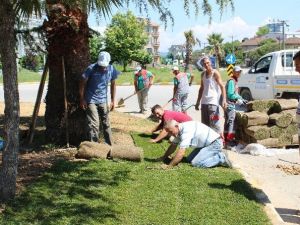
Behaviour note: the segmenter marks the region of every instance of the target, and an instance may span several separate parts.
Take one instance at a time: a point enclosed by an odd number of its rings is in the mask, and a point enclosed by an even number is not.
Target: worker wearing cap
[[[143,69],[141,66],[137,66],[134,75],[134,83],[135,91],[137,94],[140,111],[138,112],[143,113],[147,112],[148,94],[150,88],[153,83],[154,76],[150,71],[146,70],[146,68],[144,65]]]
[[[88,126],[88,140],[94,142],[99,142],[99,130],[100,122],[103,129],[104,139],[107,144],[112,145],[112,137],[109,119],[109,111],[114,109],[116,86],[115,81],[120,73],[120,72],[115,69],[115,67],[109,64],[111,59],[110,54],[107,52],[103,51],[99,53],[98,60],[96,63],[89,65],[85,71],[82,75],[82,80],[81,78],[79,87],[80,103],[80,107],[85,110],[86,110]],[[108,107],[108,87],[109,81],[111,85],[110,88],[110,92],[111,98],[110,107]]]
[[[238,85],[238,80],[241,75],[242,70],[240,66],[235,66],[233,70],[233,73],[231,77],[227,82],[225,87],[226,91],[227,103],[227,108],[225,111],[225,123],[224,134],[225,140],[227,147],[232,147],[236,144],[235,141],[235,125],[236,109],[236,105],[242,105],[247,103],[247,101],[242,98],[238,93],[239,92]]]
[[[191,86],[194,77],[190,73],[186,73],[180,72],[179,68],[175,65],[172,69],[173,73],[175,77],[174,78],[173,98],[173,106],[172,104],[173,111],[181,112],[185,112],[185,111],[187,107],[187,100],[189,92],[189,86]]]

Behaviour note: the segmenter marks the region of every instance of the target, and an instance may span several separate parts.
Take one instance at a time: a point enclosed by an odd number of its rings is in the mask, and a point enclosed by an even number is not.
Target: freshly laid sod
[[[154,224],[161,225],[247,225],[266,225],[270,223],[261,206],[255,199],[251,188],[235,170],[221,167],[206,169],[193,168],[188,163],[181,163],[179,167],[171,170],[159,170],[160,163],[154,162],[154,158],[161,156],[168,145],[165,141],[159,144],[148,144],[148,135],[133,133],[133,137],[137,146],[143,147],[145,160],[141,163],[121,161],[96,160],[88,162],[77,162],[59,161],[43,176],[29,186],[14,202],[9,204],[0,216],[0,224],[90,224],[109,224],[132,225]]]

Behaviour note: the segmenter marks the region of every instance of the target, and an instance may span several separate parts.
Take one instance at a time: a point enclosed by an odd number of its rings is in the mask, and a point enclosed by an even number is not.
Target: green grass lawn
[[[155,74],[155,78],[154,83],[167,84],[172,84],[174,75],[172,74],[171,67],[168,67],[164,66],[166,67],[157,68],[149,67],[148,70]],[[40,82],[41,78],[41,76],[39,73],[25,69],[22,68],[19,73],[18,76],[18,83],[35,82]],[[118,77],[117,81],[117,85],[133,85],[133,79],[134,69],[128,67],[126,72],[122,72],[122,74]],[[194,77],[194,81],[193,84],[200,84],[200,72],[194,68],[193,73]],[[222,70],[221,73],[223,81],[227,81],[228,77],[225,70]],[[122,67],[121,66],[117,66],[118,71],[122,71]],[[3,83],[3,78],[1,75],[0,79],[0,83]],[[183,68],[180,69],[183,71]]]
[[[172,84],[174,76],[172,73],[171,67],[163,66],[165,67],[158,68],[148,67],[147,69],[153,73],[155,74],[155,78],[154,83],[167,84]],[[118,77],[117,82],[118,85],[127,84],[133,85],[133,79],[134,69],[128,67],[127,70],[129,71],[125,72],[121,72],[123,73]],[[201,74],[196,68],[192,72],[194,76],[194,79],[193,84],[200,84],[200,80]],[[221,70],[221,75],[224,82],[228,79],[228,74],[227,76],[226,70]],[[117,66],[118,71],[122,71],[123,68],[121,66]],[[184,71],[182,67],[180,71]]]
[[[18,83],[35,82],[40,82],[41,78],[41,75],[37,72],[32,71],[22,68],[21,68],[18,74]],[[0,79],[0,83],[3,83],[3,76],[1,76]]]
[[[270,223],[263,211],[262,207],[256,200],[250,187],[236,170],[221,167],[209,169],[192,168],[188,163],[182,163],[179,168],[169,170],[151,169],[147,167],[159,166],[159,163],[154,163],[152,159],[161,156],[167,146],[166,142],[158,144],[148,144],[149,136],[134,133],[133,137],[137,145],[143,147],[145,160],[141,163],[119,161],[97,160],[87,162],[77,162],[59,161],[43,176],[33,183],[19,196],[12,202],[0,216],[0,224],[85,224],[89,225],[98,224],[143,225],[149,224],[164,225],[265,225]]]

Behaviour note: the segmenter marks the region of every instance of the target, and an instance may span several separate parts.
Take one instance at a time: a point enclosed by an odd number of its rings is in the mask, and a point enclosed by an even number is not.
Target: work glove
[[[248,102],[248,100],[242,99],[243,104],[246,105]]]

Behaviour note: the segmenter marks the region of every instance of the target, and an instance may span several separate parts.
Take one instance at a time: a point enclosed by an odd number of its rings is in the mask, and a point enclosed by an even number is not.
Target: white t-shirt
[[[189,147],[193,147],[200,148],[207,146],[213,142],[215,140],[220,137],[220,135],[210,128],[204,124],[200,122],[196,121],[188,121],[190,122],[186,122],[178,124],[179,128],[179,146],[184,149]]]
[[[220,88],[214,77],[215,70],[212,70],[211,74],[207,74],[207,72],[205,71],[202,78],[203,80],[203,85],[204,87],[201,102],[201,104],[208,104],[219,105],[220,94],[221,94]],[[210,75],[209,76],[209,77],[206,76]]]

